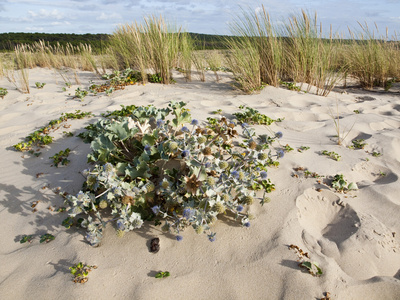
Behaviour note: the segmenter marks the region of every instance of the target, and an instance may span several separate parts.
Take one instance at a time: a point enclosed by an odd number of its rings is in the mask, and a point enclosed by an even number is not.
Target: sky
[[[230,24],[241,15],[241,9],[248,11],[258,11],[262,3],[276,25],[291,14],[298,14],[303,9],[313,14],[317,12],[319,21],[322,25],[324,31],[328,32],[331,24],[335,32],[346,33],[349,27],[353,30],[359,30],[358,21],[362,23],[367,22],[370,28],[375,29],[374,21],[378,26],[380,33],[385,33],[387,26],[391,36],[396,30],[400,35],[400,0],[302,0],[258,0],[115,0],[0,0],[0,32],[33,32],[56,33],[106,33],[110,34],[120,25],[135,22],[141,23],[144,17],[152,15],[162,15],[168,22],[181,26],[189,32],[212,34],[230,34]]]

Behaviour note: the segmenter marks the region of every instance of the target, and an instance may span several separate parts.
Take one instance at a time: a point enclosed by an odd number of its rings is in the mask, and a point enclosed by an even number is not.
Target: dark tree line
[[[109,44],[109,37],[112,35],[104,34],[59,34],[37,33],[26,33],[19,32],[15,33],[0,33],[0,51],[4,52],[7,51],[13,51],[16,45],[21,44],[26,44],[30,45],[41,40],[44,41],[52,46],[56,46],[58,44],[65,46],[68,42],[74,46],[78,46],[82,43],[91,45],[92,49],[96,53],[103,53]],[[191,33],[189,33],[194,41],[195,49],[222,49],[226,48],[224,41],[225,36]]]
[[[58,34],[36,33],[0,33],[0,51],[13,51],[16,45],[21,44],[26,44],[30,45],[41,40],[47,42],[52,46],[56,46],[58,42],[61,46],[65,46],[68,42],[74,46],[78,46],[82,43],[91,45],[93,51],[97,53],[101,53],[108,45],[109,35],[105,34]]]

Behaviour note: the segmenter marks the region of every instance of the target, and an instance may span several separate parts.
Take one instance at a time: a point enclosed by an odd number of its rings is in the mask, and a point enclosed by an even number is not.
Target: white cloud
[[[119,13],[105,14],[103,11],[100,16],[96,17],[96,20],[113,20],[122,19],[121,15],[117,14]]]
[[[25,27],[25,30],[28,31],[33,31],[35,32],[44,31],[44,28],[42,27]]]
[[[56,21],[57,22],[52,22],[51,25],[54,26],[67,25],[71,25],[71,23],[67,21],[60,22]]]
[[[51,11],[44,9],[40,9],[39,13],[31,10],[28,11],[28,14],[31,18],[36,19],[51,19],[60,20],[64,19],[64,17],[62,13],[61,13],[56,9],[55,9]]]

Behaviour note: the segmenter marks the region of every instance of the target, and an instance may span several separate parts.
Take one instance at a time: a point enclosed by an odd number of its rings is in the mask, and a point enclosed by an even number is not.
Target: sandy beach
[[[0,262],[0,299],[263,299],[323,299],[328,291],[331,299],[400,299],[400,183],[400,94],[398,85],[388,92],[377,90],[367,91],[355,86],[334,89],[328,97],[267,86],[259,94],[246,95],[234,87],[231,73],[221,73],[217,83],[213,72],[207,72],[206,82],[201,82],[194,74],[192,82],[186,82],[181,74],[174,72],[175,85],[152,84],[128,86],[107,96],[103,93],[85,96],[84,101],[72,97],[76,88],[88,88],[90,79],[97,83],[104,82],[92,72],[79,72],[80,84],[63,91],[64,83],[61,77],[50,69],[38,68],[29,70],[31,94],[22,94],[4,78],[0,80],[0,87],[7,88],[10,93],[0,101],[0,153],[2,169],[0,173]],[[86,163],[90,147],[77,136],[89,124],[99,119],[101,113],[118,109],[123,105],[152,105],[165,108],[171,100],[185,101],[193,117],[203,122],[218,108],[230,120],[240,105],[249,106],[274,119],[284,119],[271,125],[272,131],[282,131],[281,145],[290,145],[294,150],[286,153],[278,168],[271,168],[267,174],[277,189],[268,195],[272,201],[262,206],[256,201],[250,210],[255,217],[248,229],[220,219],[215,225],[217,240],[212,243],[189,228],[183,232],[184,240],[178,243],[172,234],[164,233],[151,222],[119,239],[111,225],[107,227],[101,245],[95,248],[86,243],[84,229],[66,229],[61,224],[67,215],[56,210],[64,205],[64,200],[57,192],[79,193],[85,179],[80,172],[93,166]],[[55,141],[43,149],[39,157],[16,151],[12,147],[29,134],[65,113],[78,110],[92,112],[95,117],[67,121],[57,130],[51,133]],[[98,267],[88,275],[89,280],[85,284],[73,283],[69,268],[80,261]],[[316,262],[323,272],[322,276],[314,276],[298,266],[298,256],[291,244],[308,253],[312,262]],[[328,185],[335,174],[341,174],[350,182],[355,182],[359,189],[341,194]],[[49,158],[67,147],[71,149],[70,165],[55,168]],[[347,136],[342,145],[338,145],[332,114],[339,117],[341,131]],[[155,254],[149,251],[150,239],[160,238],[160,251]],[[354,139],[364,139],[365,149],[349,149]],[[39,236],[46,233],[54,235],[55,239],[48,243],[39,243]],[[156,280],[155,273],[168,270],[172,276]],[[342,158],[338,161],[321,153],[325,150],[336,153]],[[31,243],[19,243],[23,235],[34,235]],[[254,125],[258,133],[268,132],[264,125]],[[46,82],[43,89],[35,88],[34,82]],[[62,131],[74,132],[74,137],[67,137]]]

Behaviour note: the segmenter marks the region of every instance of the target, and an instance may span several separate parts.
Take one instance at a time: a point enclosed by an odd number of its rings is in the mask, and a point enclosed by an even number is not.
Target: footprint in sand
[[[346,273],[356,279],[360,279],[364,280],[376,276],[392,276],[397,272],[398,266],[395,266],[391,263],[400,252],[400,246],[396,241],[393,232],[377,219],[373,216],[356,212],[349,204],[343,206],[338,204],[341,198],[329,190],[324,190],[320,193],[312,189],[308,189],[301,195],[296,200],[298,211],[299,222],[303,230],[302,237],[304,242],[308,249],[312,251],[334,259],[339,267]]]
[[[323,190],[319,193],[313,189],[308,189],[302,195],[298,197],[296,201],[299,213],[299,221],[301,226],[313,236],[317,239],[322,237],[337,244],[338,245],[356,232],[360,221],[355,211],[349,205],[343,206],[339,205],[340,197],[328,190]]]

